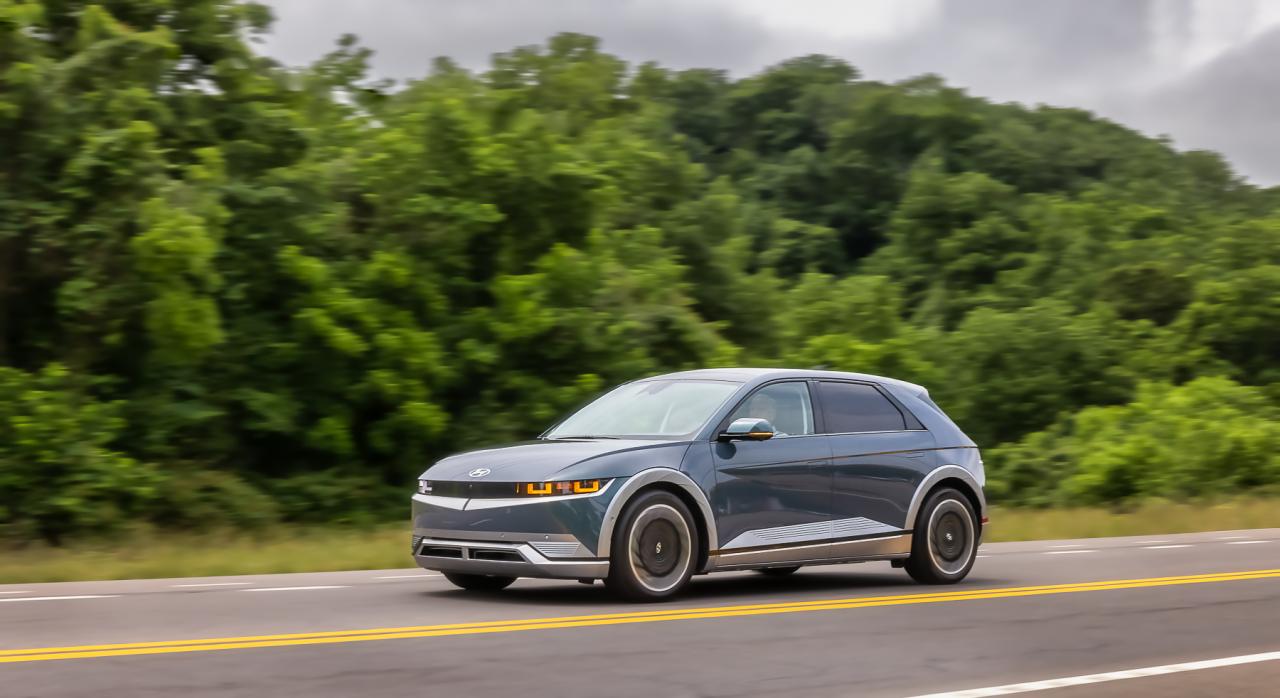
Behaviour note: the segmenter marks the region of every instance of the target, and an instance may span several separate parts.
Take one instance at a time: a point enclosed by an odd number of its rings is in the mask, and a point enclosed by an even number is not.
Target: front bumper
[[[561,557],[566,553],[571,554],[584,552],[585,548],[575,540],[502,541],[484,540],[469,540],[428,535],[414,534],[414,561],[422,568],[435,571],[504,576],[579,579],[601,579],[608,576],[609,562],[601,559],[574,557]]]
[[[593,494],[549,497],[542,499],[462,499],[419,494],[413,497],[413,555],[419,566],[430,570],[508,576],[582,579],[607,577],[609,561],[599,556],[601,528],[610,504],[618,492],[621,479],[614,479]]]

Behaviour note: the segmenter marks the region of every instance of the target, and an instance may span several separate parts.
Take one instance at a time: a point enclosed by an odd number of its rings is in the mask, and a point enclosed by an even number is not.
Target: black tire
[[[609,575],[605,581],[610,590],[628,600],[636,602],[652,602],[668,599],[679,593],[687,584],[694,571],[698,554],[697,528],[688,509],[678,497],[663,491],[649,491],[638,496],[627,504],[613,533]]]
[[[788,576],[798,571],[802,566],[796,566],[763,568],[755,571],[767,577],[783,577]]]
[[[517,577],[473,574],[450,572],[443,572],[445,578],[457,587],[471,591],[498,591],[504,589],[515,581]]]
[[[920,584],[955,584],[966,577],[975,562],[979,538],[977,518],[967,497],[952,488],[942,488],[931,494],[926,500],[915,523],[911,554],[904,566],[910,576]]]

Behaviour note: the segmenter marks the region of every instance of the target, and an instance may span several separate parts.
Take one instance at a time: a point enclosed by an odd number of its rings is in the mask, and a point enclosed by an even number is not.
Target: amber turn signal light
[[[519,483],[516,489],[519,496],[544,496],[593,493],[601,490],[603,484],[608,481],[597,479],[583,480],[532,483]]]

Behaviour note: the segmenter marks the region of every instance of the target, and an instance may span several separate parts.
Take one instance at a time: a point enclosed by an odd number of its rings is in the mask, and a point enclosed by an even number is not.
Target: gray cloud
[[[1225,54],[1175,83],[1153,91],[1140,103],[1124,104],[1120,118],[1144,125],[1152,131],[1170,134],[1179,147],[1216,150],[1228,155],[1236,168],[1258,182],[1272,184],[1280,183],[1280,69],[1280,28],[1276,28]]]
[[[570,31],[603,37],[607,50],[632,61],[656,60],[672,68],[715,67],[750,70],[769,62],[770,47],[790,38],[777,36],[756,20],[725,13],[718,7],[671,0],[375,0],[326,3],[324,11],[318,13],[316,0],[273,0],[269,3],[277,14],[276,32],[266,45],[267,52],[289,63],[305,63],[326,51],[340,33],[352,32],[377,52],[373,66],[383,76],[403,79],[423,76],[434,57],[444,55],[471,69],[485,69],[492,54],[519,46],[541,43],[556,33]],[[771,51],[779,57],[787,55],[784,47]]]
[[[741,76],[796,54],[826,53],[847,59],[871,79],[896,80],[931,71],[979,95],[998,100],[1085,107],[1150,134],[1168,134],[1179,147],[1219,149],[1251,180],[1264,184],[1280,183],[1280,140],[1272,132],[1280,117],[1280,29],[1259,35],[1201,65],[1189,68],[1191,45],[1208,23],[1238,29],[1256,20],[1257,0],[1215,0],[1211,12],[1195,0],[934,0],[924,18],[890,35],[842,32],[815,22],[771,26],[766,18],[731,3],[700,0],[269,0],[280,19],[264,50],[290,64],[306,63],[328,50],[338,35],[351,31],[376,52],[373,68],[382,76],[404,79],[424,75],[433,57],[446,54],[468,68],[484,69],[492,53],[539,42],[563,30],[601,36],[605,49],[635,63],[652,60],[673,68],[715,67]]]
[[[901,77],[927,72],[939,73],[951,82],[968,86],[987,96],[1030,102],[1072,102],[1116,89],[1152,71],[1150,46],[1154,43],[1156,4],[1153,0],[1070,0],[1066,2],[1028,2],[1024,0],[950,0],[942,4],[939,13],[912,33],[850,48],[871,74]],[[1173,0],[1183,6],[1185,0]]]

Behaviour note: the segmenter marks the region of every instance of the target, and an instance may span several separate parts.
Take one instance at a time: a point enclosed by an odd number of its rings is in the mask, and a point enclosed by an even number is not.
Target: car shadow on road
[[[957,586],[943,587],[918,585],[903,572],[835,572],[802,570],[788,577],[773,578],[755,574],[715,574],[696,577],[675,602],[685,606],[690,603],[716,605],[758,601],[769,602],[783,602],[837,594],[844,596],[858,596],[881,591],[886,595],[915,592],[930,593],[944,589],[959,590],[1002,584],[998,579],[972,579]],[[628,603],[615,596],[599,581],[589,586],[569,581],[554,584],[540,583],[534,585],[517,581],[514,585],[498,592],[470,592],[452,588],[426,591],[421,594],[428,598],[448,599],[452,602],[472,600],[479,603],[527,606],[599,606],[603,604],[615,605],[621,608],[639,608],[645,605]]]

